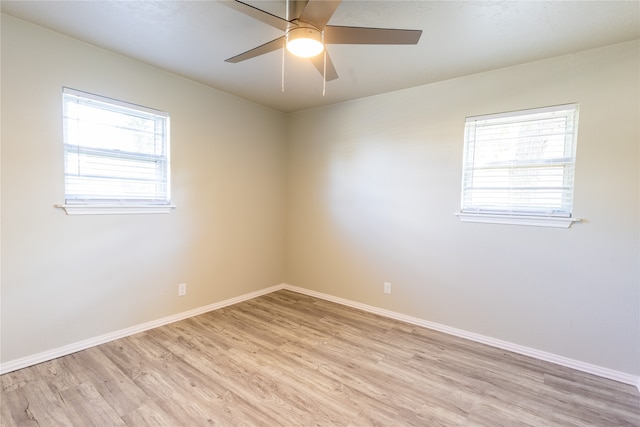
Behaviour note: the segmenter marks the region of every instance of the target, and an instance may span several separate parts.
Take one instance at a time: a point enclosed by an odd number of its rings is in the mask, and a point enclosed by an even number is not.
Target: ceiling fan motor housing
[[[313,26],[306,24],[298,24],[300,25],[288,29],[286,33],[286,43],[287,49],[294,55],[302,57],[312,57],[321,53],[324,49],[324,42],[322,32]]]

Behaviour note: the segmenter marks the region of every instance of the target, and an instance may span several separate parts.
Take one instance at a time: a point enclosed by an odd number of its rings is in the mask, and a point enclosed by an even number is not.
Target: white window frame
[[[130,214],[169,213],[174,207],[170,201],[170,174],[169,113],[65,87],[63,91],[63,128],[65,171],[65,203],[56,206],[65,210],[68,215],[83,214]],[[113,130],[126,134],[124,138],[115,138],[112,146],[95,144],[91,141],[100,137],[98,126],[84,134],[79,131],[83,121],[90,122],[89,113],[72,117],[69,108],[73,102],[99,112],[130,116],[152,124],[152,131],[101,122],[102,132]],[[134,144],[122,143],[135,133],[151,135],[152,140],[153,153],[136,150]],[[96,173],[95,165],[101,163],[102,171],[114,170],[112,175],[108,172]],[[92,161],[95,169],[82,165],[88,161]],[[138,172],[142,164],[143,172]],[[139,185],[134,191],[133,185]],[[137,172],[145,175],[136,176]],[[106,184],[109,180],[114,184]]]
[[[573,217],[573,196],[579,104],[566,104],[556,106],[471,117],[466,118],[463,162],[461,211],[456,214],[462,222],[470,222],[555,227],[567,228],[581,219]],[[540,136],[522,136],[527,123],[553,121],[565,124],[562,133],[557,133],[549,138],[563,138],[562,153],[540,156],[522,156],[507,147],[529,148],[524,138],[530,138],[532,144],[540,144]],[[562,179],[562,185],[553,184],[546,187],[541,184],[535,184],[536,179],[526,181],[527,185],[519,186],[511,176],[537,170],[536,177]],[[497,129],[504,133],[499,137],[484,133]],[[547,201],[538,194],[543,194],[552,201]],[[502,137],[506,142],[499,142]]]

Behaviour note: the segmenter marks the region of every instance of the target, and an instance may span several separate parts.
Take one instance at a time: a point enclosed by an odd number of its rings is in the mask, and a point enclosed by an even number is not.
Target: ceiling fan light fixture
[[[286,46],[288,51],[294,55],[305,58],[313,57],[319,54],[324,50],[324,46],[322,34],[319,30],[311,27],[296,27],[288,30],[286,34]]]

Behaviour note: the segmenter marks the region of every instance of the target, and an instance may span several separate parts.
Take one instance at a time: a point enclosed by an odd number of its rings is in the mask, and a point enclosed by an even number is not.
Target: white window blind
[[[168,205],[170,200],[169,159],[169,117],[168,113],[71,89],[63,88],[65,174],[65,204],[77,204]]]
[[[462,212],[467,213],[556,217],[571,217],[572,211],[578,112],[578,104],[572,104],[537,109],[467,118],[465,126],[465,139],[463,165]]]

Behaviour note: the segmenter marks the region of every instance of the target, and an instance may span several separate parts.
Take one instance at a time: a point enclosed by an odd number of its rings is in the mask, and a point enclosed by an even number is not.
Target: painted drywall
[[[437,83],[290,115],[289,122],[286,283],[403,314],[633,375],[640,374],[640,288],[639,159],[640,133],[639,42],[633,42]],[[580,104],[574,203],[574,214],[584,220],[568,229],[463,223],[453,214],[459,210],[464,117],[575,102]],[[393,285],[390,296],[382,293],[385,280]]]
[[[1,361],[7,362],[196,308],[281,283],[284,265],[285,151],[285,115],[115,54],[4,15],[2,19],[1,168],[2,201],[1,210]],[[63,85],[170,112],[171,116],[171,145],[172,201],[178,207],[168,215],[68,216],[54,205],[64,202],[61,99]],[[178,283],[188,283],[188,295],[178,298]]]

